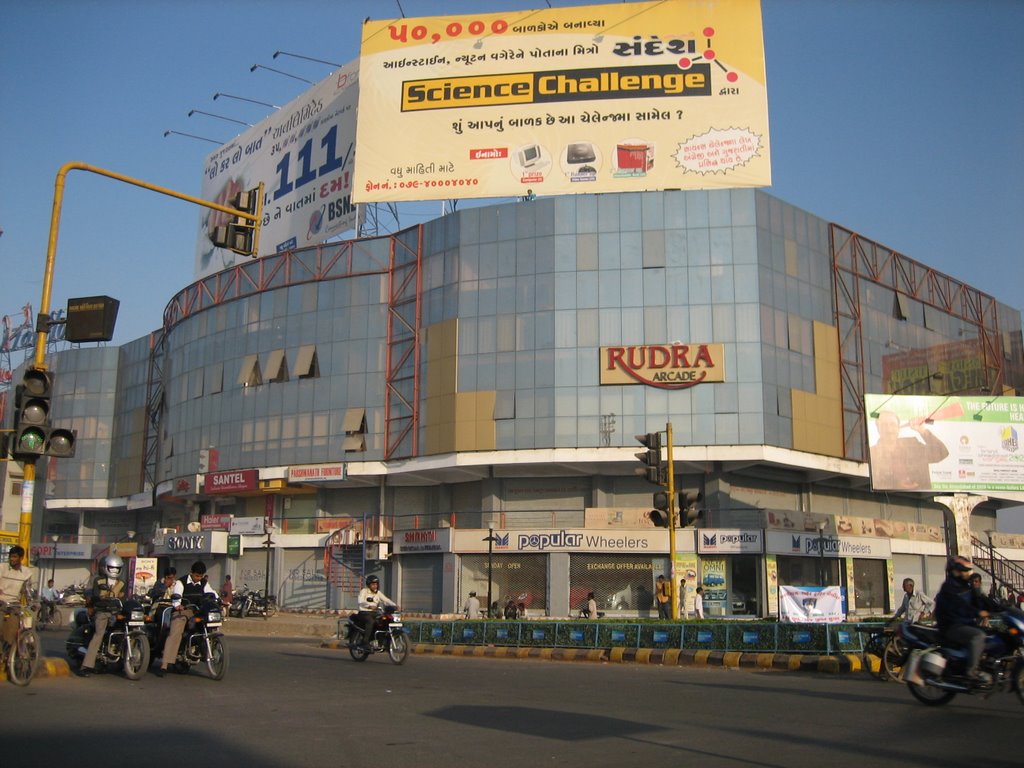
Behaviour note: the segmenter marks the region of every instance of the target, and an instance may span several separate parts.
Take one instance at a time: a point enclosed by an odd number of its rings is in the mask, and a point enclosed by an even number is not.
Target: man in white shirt
[[[902,603],[892,618],[897,619],[904,615],[912,623],[917,623],[923,616],[932,612],[934,605],[934,601],[924,593],[915,590],[915,582],[910,578],[905,578],[903,582],[904,595]]]
[[[208,582],[207,569],[203,561],[197,561],[191,566],[189,575],[175,583],[172,589],[169,630],[163,649],[160,665],[154,672],[159,677],[163,677],[169,665],[175,663],[186,624],[195,612],[182,603],[183,599],[194,606],[207,599],[219,602],[219,594]]]
[[[358,594],[358,602],[359,612],[357,620],[363,631],[362,645],[368,648],[373,640],[373,632],[376,620],[377,607],[398,605],[379,590],[379,577],[371,575],[366,580],[366,585]]]
[[[463,607],[464,614],[467,619],[480,619],[480,602],[475,591],[471,591]]]
[[[8,563],[0,565],[0,604],[8,604],[15,605],[19,604],[23,595],[27,598],[29,588],[32,578],[32,569],[21,563],[24,556],[24,549],[18,545],[13,545],[8,554]],[[5,611],[3,616],[2,631],[2,639],[9,645],[14,643],[17,635],[18,622],[16,618]]]

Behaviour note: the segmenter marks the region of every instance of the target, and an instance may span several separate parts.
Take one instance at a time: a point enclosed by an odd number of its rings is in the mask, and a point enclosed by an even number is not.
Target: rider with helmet
[[[956,555],[948,560],[946,570],[947,577],[935,599],[934,618],[942,636],[952,644],[967,649],[969,655],[966,667],[966,675],[969,680],[978,681],[978,668],[985,641],[985,632],[979,625],[988,615],[988,611],[981,609],[974,598],[974,592],[970,582],[973,565],[969,559]]]
[[[363,631],[363,646],[369,648],[372,640],[378,606],[398,605],[379,590],[380,584],[378,576],[372,575],[366,578],[365,582],[366,586],[358,593],[358,603],[359,611],[357,620]]]
[[[125,597],[126,582],[122,578],[125,568],[123,559],[115,555],[109,555],[104,558],[99,572],[93,579],[86,596],[86,605],[88,610],[93,613],[94,633],[91,639],[79,672],[80,676],[88,676],[93,671],[98,653],[109,625],[118,607],[119,601]]]
[[[208,582],[207,569],[203,561],[196,561],[191,566],[189,575],[174,583],[171,592],[171,604],[169,626],[160,664],[155,673],[159,677],[163,677],[168,665],[176,661],[179,648],[187,621],[194,615],[194,611],[182,602],[197,606],[205,599],[211,599],[219,602],[219,594]]]

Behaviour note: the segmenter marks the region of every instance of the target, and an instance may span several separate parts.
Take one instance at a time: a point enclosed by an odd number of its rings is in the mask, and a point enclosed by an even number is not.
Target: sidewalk
[[[809,672],[832,674],[856,673],[864,670],[862,658],[855,654],[820,655],[665,649],[642,649],[617,647],[592,649],[446,645],[416,643],[411,646],[412,653],[425,655],[517,659],[538,659],[562,661],[585,661],[601,663],[633,663],[672,666],[695,666]],[[281,612],[270,618],[231,618],[224,622],[223,630],[226,637],[243,636],[320,639],[320,647],[342,650],[347,646],[337,639],[338,620],[346,620],[348,613],[314,612],[304,613]],[[60,656],[48,656],[41,660],[37,677],[60,677],[72,674],[67,660]],[[873,671],[877,671],[878,659],[871,657]],[[5,671],[0,670],[0,679],[5,680]]]

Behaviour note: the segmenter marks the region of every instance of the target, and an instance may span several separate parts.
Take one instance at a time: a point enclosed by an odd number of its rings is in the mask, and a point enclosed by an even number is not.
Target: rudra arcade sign
[[[702,383],[725,382],[724,344],[694,344],[674,343],[660,345],[621,346],[601,347],[600,352],[600,384],[607,385],[640,384],[667,389],[683,389]]]

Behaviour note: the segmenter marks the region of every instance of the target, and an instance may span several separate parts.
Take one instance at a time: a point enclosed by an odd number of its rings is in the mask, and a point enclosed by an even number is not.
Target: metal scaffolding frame
[[[829,241],[833,272],[834,308],[839,336],[845,458],[865,461],[867,454],[867,434],[863,404],[866,385],[865,361],[867,352],[862,319],[860,284],[864,280],[892,290],[896,299],[900,296],[908,297],[974,326],[977,330],[985,374],[985,387],[990,392],[1001,392],[1005,378],[998,317],[998,304],[993,297],[841,226],[830,222]]]

